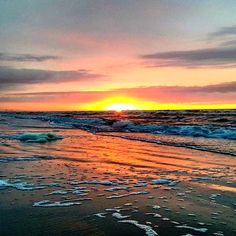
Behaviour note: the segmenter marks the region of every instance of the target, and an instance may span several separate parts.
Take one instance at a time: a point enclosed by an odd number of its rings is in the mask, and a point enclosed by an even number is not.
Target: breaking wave
[[[12,113],[0,113],[0,118],[7,121],[8,125],[14,124],[18,120],[17,124],[22,124],[22,128],[26,125],[30,125],[30,127],[42,125],[42,127],[46,127],[56,129],[82,129],[97,134],[106,134],[135,139],[145,142],[153,142],[161,144],[179,146],[213,151],[228,154],[236,153],[236,110],[200,110],[196,111],[128,111],[120,113],[110,112],[62,112]],[[11,138],[6,135],[2,134],[0,138]],[[140,138],[140,134],[145,134],[145,137]],[[153,136],[147,138],[148,134]],[[14,122],[9,122],[11,118]]]

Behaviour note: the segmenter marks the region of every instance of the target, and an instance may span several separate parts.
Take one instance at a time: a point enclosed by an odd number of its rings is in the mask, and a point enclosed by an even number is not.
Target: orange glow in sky
[[[90,103],[86,104],[83,107],[82,105],[82,109],[87,110],[112,110],[116,111],[131,110],[154,110],[157,108],[157,104],[155,102],[147,101],[143,101],[133,98],[125,96],[112,96],[114,97],[109,97],[105,99]]]
[[[126,96],[112,96],[95,102],[87,103],[83,105],[76,105],[74,106],[75,110],[81,110],[98,111],[111,110],[121,112],[119,111],[128,110],[169,110],[200,109],[231,109],[235,108],[235,104],[200,104],[194,103],[190,104],[182,103],[184,104],[168,103],[158,103],[153,101],[149,101],[141,100],[134,98]]]
[[[105,1],[62,1],[59,5],[48,0],[46,4],[24,1],[20,4],[15,0],[10,1],[0,1],[0,9],[6,13],[1,20],[4,32],[0,34],[0,111],[5,110],[49,111],[114,110],[119,111],[128,110],[215,109],[236,109],[236,69],[235,26],[236,18],[235,11],[236,1],[217,3],[207,0],[202,4],[198,4],[194,1],[175,1],[171,3],[167,1],[139,1],[133,5],[124,1],[110,0],[108,5]],[[211,12],[206,11],[211,6]]]

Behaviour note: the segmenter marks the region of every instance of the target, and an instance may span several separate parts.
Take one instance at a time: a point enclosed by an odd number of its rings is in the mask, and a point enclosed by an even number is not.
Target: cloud
[[[146,60],[147,66],[152,67],[178,67],[197,68],[201,67],[227,68],[236,67],[236,25],[231,25],[233,26],[222,27],[215,31],[208,34],[204,40],[208,43],[214,43],[214,45],[219,44],[216,46],[197,49],[192,50],[170,51],[162,52],[158,52],[142,55],[140,57]]]
[[[180,66],[181,67],[216,67],[220,68],[225,67],[236,67],[236,48],[218,47],[213,48],[207,48],[194,50],[182,51],[173,51],[157,53],[142,55],[141,58],[146,60],[149,66],[158,67]]]
[[[118,90],[115,92],[119,93],[123,93],[135,97],[158,102],[169,103],[179,103],[204,102],[208,102],[212,103],[219,102],[236,103],[236,81],[232,81],[232,82],[216,84],[215,85],[199,86],[156,86],[148,87],[132,88],[124,90],[125,89]]]
[[[228,36],[232,36],[236,35],[236,25],[231,26],[223,27],[218,30],[214,32],[209,34],[209,38],[215,38]]]
[[[235,48],[236,46],[236,25],[232,25],[234,26],[223,27],[213,32],[208,34],[207,37],[207,41],[214,42],[219,42],[219,46],[224,47],[228,47]]]
[[[236,93],[236,81],[231,81],[233,82],[222,83],[213,85],[199,86],[157,86],[145,87],[133,88],[114,90],[116,91],[120,91],[125,90],[129,92],[140,92],[140,93],[146,90],[146,92],[153,92],[153,93],[157,92],[176,93],[180,93],[178,94],[185,93]]]
[[[92,73],[91,71],[82,69],[73,71],[55,71],[49,70],[27,69],[18,69],[10,67],[0,67],[0,89],[3,90],[8,88],[21,86],[31,84],[53,83],[57,83],[74,82],[89,79],[102,78],[105,76],[98,74]]]
[[[17,62],[41,62],[49,60],[55,60],[60,59],[60,57],[51,55],[42,55],[24,54],[19,54],[1,53],[0,51],[0,61]]]
[[[144,87],[128,88],[118,89],[106,91],[80,91],[58,92],[48,92],[26,93],[15,93],[4,95],[0,97],[0,102],[33,102],[68,103],[87,103],[96,101],[104,99],[113,96],[126,96],[135,98],[143,100],[166,103],[189,103],[195,102],[204,103],[208,102],[209,103],[223,102],[228,103],[236,103],[236,80],[231,82],[204,86],[160,86]]]
[[[180,92],[197,93],[236,93],[236,81],[232,81],[232,82],[223,83],[219,84],[205,86],[201,86],[183,87],[177,87],[179,86],[173,87],[168,87],[172,89],[172,91]]]
[[[231,39],[233,40],[227,40],[220,43],[220,46],[227,47],[236,47],[236,39]]]

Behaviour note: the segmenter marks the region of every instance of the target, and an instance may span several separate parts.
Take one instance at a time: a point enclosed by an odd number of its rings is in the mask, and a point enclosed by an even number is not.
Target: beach
[[[236,13],[236,0],[171,0],[0,0],[0,211],[0,236],[236,236]]]
[[[52,133],[64,138],[46,143],[30,143],[17,140],[1,138],[0,175],[0,207],[1,211],[0,220],[1,235],[234,235],[236,231],[236,201],[236,160],[234,156],[214,153],[203,151],[126,139],[121,137],[109,136],[105,133],[96,134],[79,129],[52,128],[37,120],[23,121],[25,127],[20,126],[22,120],[16,119],[14,126],[2,125],[1,135],[12,135],[20,132],[35,133]]]

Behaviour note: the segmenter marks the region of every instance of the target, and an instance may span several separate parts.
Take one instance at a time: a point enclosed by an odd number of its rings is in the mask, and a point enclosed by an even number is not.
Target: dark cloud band
[[[51,83],[58,82],[56,83],[74,82],[89,79],[102,78],[105,76],[98,74],[92,73],[91,71],[82,69],[81,70],[69,71],[56,71],[48,70],[26,69],[19,69],[8,67],[0,67],[0,84],[1,90],[7,89],[7,88],[22,86],[30,84],[36,84]]]
[[[220,37],[231,36],[236,35],[236,25],[231,26],[223,27],[218,30],[214,32],[209,34],[209,38],[216,38]]]
[[[55,60],[60,59],[60,57],[51,55],[42,55],[24,54],[14,54],[4,53],[0,53],[0,61],[17,62],[41,62],[51,60]]]
[[[149,65],[158,67],[171,66],[195,67],[207,67],[211,66],[220,67],[236,67],[236,48],[218,47],[220,48],[209,48],[196,50],[182,51],[173,51],[167,52],[157,53],[142,55],[141,58],[149,61]]]

